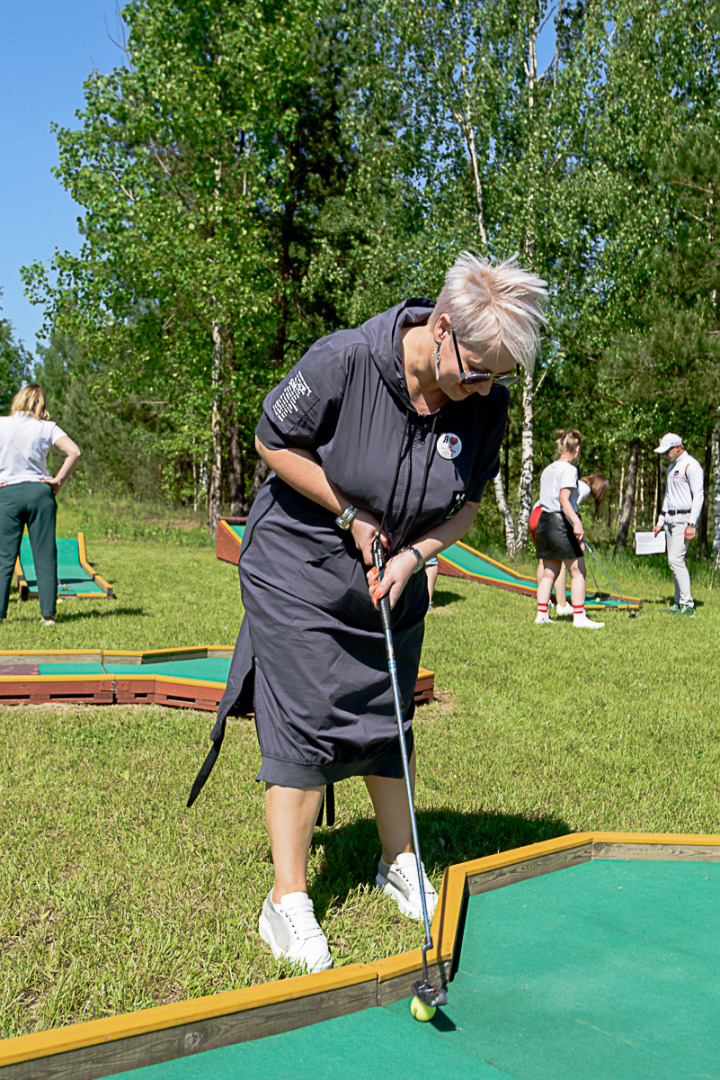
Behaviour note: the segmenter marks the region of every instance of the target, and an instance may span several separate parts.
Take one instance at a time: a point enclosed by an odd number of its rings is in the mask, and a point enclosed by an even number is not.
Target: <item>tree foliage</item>
[[[3,415],[7,414],[13,397],[27,379],[30,367],[31,358],[24,346],[15,340],[12,324],[7,320],[0,317],[0,410]],[[0,289],[0,300],[3,293]]]
[[[223,0],[134,0],[122,12],[128,27],[127,64],[106,76],[93,75],[85,85],[86,105],[77,130],[59,129],[59,179],[85,211],[79,225],[85,242],[79,255],[57,253],[51,270],[37,265],[25,272],[34,299],[45,303],[50,321],[97,361],[103,391],[113,402],[133,398],[162,411],[175,437],[166,445],[173,466],[184,457],[209,461],[213,415],[212,457],[221,452],[215,420],[240,427],[239,454],[251,457],[251,436],[260,401],[269,387],[310,342],[337,320],[333,253],[340,258],[352,217],[339,211],[355,154],[340,122],[344,92],[345,34],[340,13],[312,0],[252,4]]]
[[[631,448],[639,463],[639,489],[645,492],[644,457],[663,429],[681,429],[689,443],[706,443],[717,418],[718,386],[718,40],[720,15],[703,0],[434,0],[408,16],[400,0],[152,0],[132,0],[122,11],[128,30],[126,63],[106,76],[91,75],[76,129],[59,129],[58,177],[82,208],[83,250],[26,270],[28,287],[63,340],[72,339],[78,352],[71,365],[117,422],[135,424],[162,467],[166,491],[198,494],[208,475],[216,514],[222,492],[235,510],[246,502],[254,476],[252,434],[263,395],[315,338],[408,296],[437,294],[446,266],[466,246],[496,259],[514,254],[550,282],[549,327],[536,377],[513,402],[506,441],[505,527],[522,546],[532,495],[534,466],[552,455],[554,427],[580,426],[584,434],[588,465],[612,475],[616,496]],[[556,48],[544,66],[537,59],[549,33]]]

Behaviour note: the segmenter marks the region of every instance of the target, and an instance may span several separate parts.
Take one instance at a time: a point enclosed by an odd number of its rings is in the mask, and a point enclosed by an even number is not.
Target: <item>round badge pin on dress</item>
[[[447,433],[439,436],[437,443],[437,453],[443,458],[447,460],[451,460],[457,457],[461,453],[462,447],[461,439],[456,435],[451,433]]]

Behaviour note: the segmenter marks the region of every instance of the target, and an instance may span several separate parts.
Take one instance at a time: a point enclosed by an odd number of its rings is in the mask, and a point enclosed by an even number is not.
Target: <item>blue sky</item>
[[[0,55],[0,139],[2,162],[0,171],[0,315],[12,323],[15,336],[34,354],[36,342],[35,334],[42,324],[42,313],[25,298],[18,268],[38,260],[48,263],[57,248],[77,251],[80,240],[75,222],[80,211],[50,171],[57,162],[57,144],[50,128],[52,121],[66,127],[76,127],[75,112],[83,106],[83,83],[93,69],[106,73],[122,63],[123,53],[111,39],[119,40],[118,18],[116,0],[0,0],[0,24],[3,33]]]

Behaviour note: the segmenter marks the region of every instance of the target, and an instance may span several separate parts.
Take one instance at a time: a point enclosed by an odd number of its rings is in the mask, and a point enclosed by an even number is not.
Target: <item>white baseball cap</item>
[[[672,433],[666,433],[662,438],[659,445],[653,452],[660,454],[665,454],[669,449],[682,445],[682,438],[676,434]]]

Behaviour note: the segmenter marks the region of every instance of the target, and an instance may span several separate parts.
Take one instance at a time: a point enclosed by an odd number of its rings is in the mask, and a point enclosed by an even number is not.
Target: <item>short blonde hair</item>
[[[47,407],[45,394],[41,387],[36,384],[28,384],[15,395],[12,401],[10,415],[20,412],[30,415],[39,420],[46,420],[50,419]]]
[[[517,255],[495,266],[466,251],[459,256],[448,271],[430,322],[431,329],[441,314],[447,313],[458,340],[471,352],[481,355],[505,347],[528,374],[532,374],[540,343],[540,327],[547,321],[539,302],[547,298],[546,282],[516,265]]]

